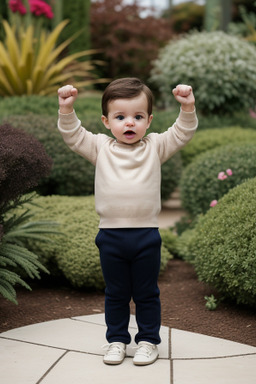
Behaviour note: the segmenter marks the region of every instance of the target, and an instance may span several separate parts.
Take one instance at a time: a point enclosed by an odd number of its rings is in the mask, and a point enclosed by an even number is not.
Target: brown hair
[[[108,115],[108,104],[112,101],[118,99],[133,98],[139,96],[142,92],[146,95],[148,103],[148,114],[151,115],[153,106],[153,95],[150,89],[143,83],[142,83],[140,79],[136,78],[122,78],[113,81],[107,86],[103,94],[102,99],[102,114],[107,117]]]

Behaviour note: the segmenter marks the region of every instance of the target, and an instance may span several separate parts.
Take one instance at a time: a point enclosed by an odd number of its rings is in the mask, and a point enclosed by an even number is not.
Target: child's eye
[[[124,116],[123,115],[120,115],[116,116],[116,119],[121,120],[125,119],[124,118]]]
[[[143,116],[141,115],[136,115],[135,118],[137,120],[139,120],[143,118]]]

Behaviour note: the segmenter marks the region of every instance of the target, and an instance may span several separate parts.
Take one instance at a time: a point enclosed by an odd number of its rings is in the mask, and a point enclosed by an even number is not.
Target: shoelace
[[[143,345],[140,345],[136,347],[133,348],[137,350],[136,353],[137,355],[141,355],[149,357],[151,355],[153,348],[153,346],[151,345],[145,344],[141,344]]]
[[[115,343],[109,343],[111,344],[106,344],[102,346],[103,349],[107,349],[107,354],[110,355],[116,355],[117,353],[120,354],[120,353],[125,352],[124,348],[123,348],[119,345],[118,345]]]

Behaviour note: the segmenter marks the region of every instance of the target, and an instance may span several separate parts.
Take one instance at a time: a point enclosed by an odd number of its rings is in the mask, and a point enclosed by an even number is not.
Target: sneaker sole
[[[107,361],[103,360],[104,364],[109,365],[117,365],[121,364],[124,360],[125,356],[121,361]]]
[[[143,366],[152,364],[158,359],[159,355],[157,355],[155,359],[148,362],[139,362],[133,361],[133,364],[137,366]]]

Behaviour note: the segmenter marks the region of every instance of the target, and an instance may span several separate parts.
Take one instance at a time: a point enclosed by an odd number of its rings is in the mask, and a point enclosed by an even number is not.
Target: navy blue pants
[[[160,291],[157,284],[160,266],[161,250],[161,238],[157,228],[123,228],[121,229],[100,229],[95,241],[100,251],[100,257],[103,274],[106,285],[105,296],[105,315],[107,327],[106,337],[109,343],[114,342],[122,342],[126,344],[130,344],[131,338],[128,329],[130,314],[130,302],[132,298],[136,307],[136,319],[138,327],[138,332],[135,337],[135,342],[146,341],[158,345],[161,341],[159,334],[161,319]]]

